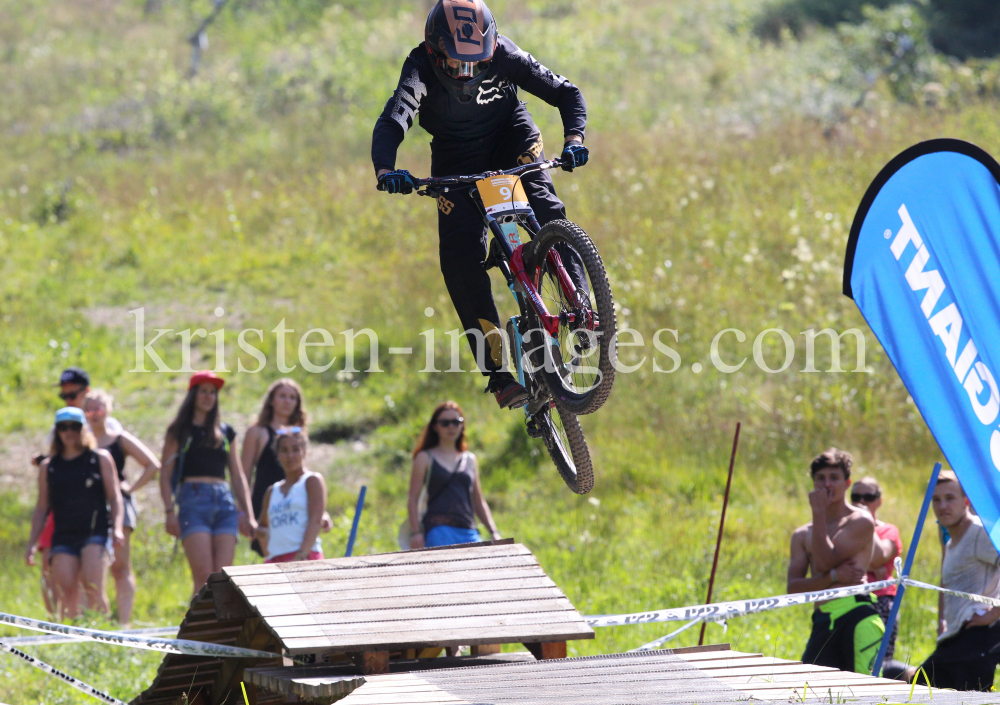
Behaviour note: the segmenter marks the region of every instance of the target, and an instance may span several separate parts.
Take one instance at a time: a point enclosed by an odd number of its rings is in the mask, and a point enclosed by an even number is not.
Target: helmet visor
[[[434,52],[434,56],[437,67],[448,77],[459,80],[469,80],[477,77],[490,66],[490,60],[475,62],[469,62],[454,60],[442,55],[438,52]]]

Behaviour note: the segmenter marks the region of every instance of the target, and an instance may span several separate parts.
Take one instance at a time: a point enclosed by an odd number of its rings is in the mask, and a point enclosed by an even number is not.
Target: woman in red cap
[[[251,513],[249,491],[236,448],[234,429],[219,420],[218,391],[225,382],[211,371],[199,371],[191,377],[188,392],[166,434],[160,485],[166,513],[166,532],[181,539],[191,569],[195,594],[204,585],[210,574],[232,564],[239,532],[252,537],[256,523]],[[227,467],[235,494],[226,481]]]

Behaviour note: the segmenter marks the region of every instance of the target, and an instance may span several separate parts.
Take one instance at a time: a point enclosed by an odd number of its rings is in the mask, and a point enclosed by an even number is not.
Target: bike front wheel
[[[603,262],[594,243],[582,228],[567,220],[556,220],[545,224],[526,249],[525,267],[549,313],[559,320],[555,337],[544,330],[537,316],[533,316],[529,340],[526,335],[526,346],[533,349],[529,357],[558,406],[573,414],[589,414],[600,408],[610,395],[615,376],[616,340],[617,326],[611,289]]]
[[[573,492],[581,495],[590,492],[594,485],[594,474],[588,447],[577,416],[558,407],[548,404],[533,417],[540,428],[542,437],[551,458],[564,481]]]

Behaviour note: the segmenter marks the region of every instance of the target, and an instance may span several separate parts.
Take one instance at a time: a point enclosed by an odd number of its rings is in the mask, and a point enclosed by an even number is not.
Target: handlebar
[[[478,181],[492,176],[509,175],[521,175],[535,171],[541,171],[561,167],[564,162],[560,157],[550,160],[525,164],[506,170],[484,172],[480,174],[470,175],[441,177],[415,178],[414,181],[418,189],[424,188],[415,192],[420,195],[429,196],[439,192],[447,192],[453,188],[462,188],[471,186]]]

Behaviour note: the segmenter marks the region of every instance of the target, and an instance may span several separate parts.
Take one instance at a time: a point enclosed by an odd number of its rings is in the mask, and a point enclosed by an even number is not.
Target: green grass
[[[790,531],[808,519],[806,463],[832,444],[854,452],[858,474],[877,473],[888,499],[880,514],[909,537],[937,447],[855,305],[839,293],[846,234],[861,194],[884,163],[916,140],[949,135],[997,151],[997,63],[950,64],[930,54],[910,75],[941,83],[942,91],[887,75],[869,85],[863,73],[882,59],[863,31],[815,31],[799,42],[762,46],[752,31],[761,1],[493,2],[503,32],[583,88],[590,111],[591,166],[555,180],[573,218],[594,236],[612,279],[620,322],[643,333],[648,358],[639,372],[620,375],[606,408],[584,421],[598,473],[591,499],[571,495],[515,414],[499,414],[477,374],[422,374],[424,330],[434,327],[439,370],[447,367],[447,331],[459,326],[437,268],[434,209],[422,199],[389,198],[374,191],[368,152],[371,127],[421,29],[423,5],[382,2],[249,2],[221,14],[198,76],[189,81],[187,36],[210,3],[167,4],[148,16],[139,0],[115,4],[0,1],[0,147],[0,406],[0,431],[18,440],[42,438],[57,401],[50,386],[63,366],[78,363],[118,396],[119,416],[153,444],[160,439],[188,375],[134,372],[134,308],[145,307],[147,328],[225,330],[229,382],[222,394],[223,415],[245,422],[276,371],[274,327],[285,318],[292,354],[303,331],[322,326],[337,335],[336,363],[324,374],[291,373],[303,384],[316,429],[373,426],[366,451],[340,454],[330,463],[331,509],[341,522],[326,543],[332,556],[342,549],[358,483],[371,490],[356,553],[390,551],[404,513],[409,450],[433,403],[451,397],[464,405],[487,494],[503,533],[526,543],[583,614],[628,612],[704,601],[734,423],[744,424],[715,598],[721,600],[783,593]],[[135,537],[136,625],[179,623],[189,589],[186,562],[159,528],[147,523]],[[148,685],[160,660],[155,654],[67,644],[29,649],[33,654],[125,700]],[[36,571],[20,567],[32,497],[8,495],[0,504],[3,611],[42,617]],[[808,608],[793,608],[708,626],[708,640],[797,659],[809,630]],[[805,329],[864,330],[871,373],[803,373]],[[85,697],[11,659],[0,659],[0,701],[84,702]],[[908,593],[897,654],[917,662],[933,649],[934,594]],[[751,359],[754,336],[776,326],[794,335],[797,355],[790,370],[772,376]],[[679,625],[647,625],[600,630],[595,641],[571,644],[575,655],[631,649]],[[344,374],[344,329],[377,329],[382,372]],[[740,372],[725,376],[710,364],[711,338],[725,327],[743,330],[748,341],[724,338],[723,358],[750,358]],[[262,374],[236,373],[237,365],[257,366],[235,341],[245,328],[263,329],[268,366]],[[427,136],[414,129],[400,153],[399,164],[421,175],[428,171]],[[938,547],[929,526],[912,574],[931,583],[937,579]],[[671,362],[650,345],[655,330],[677,329],[681,368],[667,375]],[[527,97],[553,152],[560,140],[557,111]],[[214,366],[214,341],[195,342],[193,365]],[[780,366],[779,338],[770,335],[763,352],[770,367]],[[388,347],[410,345],[418,352],[411,360],[387,355]],[[176,344],[158,347],[168,365],[180,363]],[[820,343],[816,367],[829,370],[828,345]],[[3,475],[27,474],[0,454]],[[843,349],[844,369],[854,370],[854,343]],[[621,356],[634,365],[644,354],[633,348]],[[496,280],[501,312],[513,313]],[[694,629],[676,640],[681,646],[698,640]],[[252,560],[242,545],[237,562]]]

